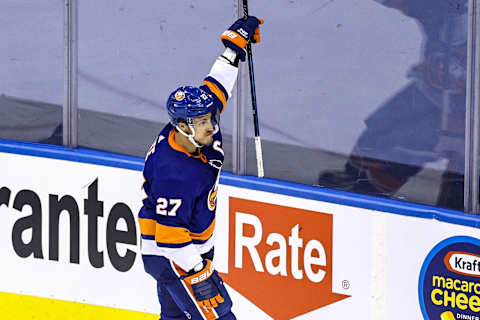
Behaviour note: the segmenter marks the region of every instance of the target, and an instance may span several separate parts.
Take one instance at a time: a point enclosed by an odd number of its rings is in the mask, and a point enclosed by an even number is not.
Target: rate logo
[[[332,282],[333,266],[332,261],[333,233],[333,216],[329,214],[231,197],[229,201],[229,251],[228,274],[222,274],[222,278],[232,287],[275,319],[290,319],[350,297],[349,296],[332,292]]]

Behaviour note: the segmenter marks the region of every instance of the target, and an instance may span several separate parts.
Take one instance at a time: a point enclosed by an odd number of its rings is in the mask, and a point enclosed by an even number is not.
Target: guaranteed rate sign
[[[36,314],[39,319],[47,318],[57,304],[53,300],[72,302],[153,313],[158,313],[158,302],[155,285],[149,275],[145,273],[139,252],[139,229],[135,218],[141,205],[141,185],[143,178],[141,172],[62,160],[0,153],[0,162],[5,169],[2,174],[0,184],[0,252],[2,259],[2,274],[0,278],[0,289],[12,303],[4,306],[0,313],[0,319],[9,318],[9,313],[17,314],[15,306],[25,300],[23,295],[46,298],[45,303],[32,303],[30,309],[18,310],[19,314]],[[90,309],[78,307],[84,316]],[[82,318],[74,312],[69,318]]]
[[[80,221],[82,217],[77,200],[72,195],[62,195],[50,194],[47,203],[42,203],[39,195],[34,190],[24,189],[14,195],[8,187],[0,186],[0,206],[4,205],[12,209],[12,213],[30,212],[30,214],[18,218],[12,227],[12,246],[16,254],[23,259],[32,256],[38,259],[45,259],[44,248],[48,246],[48,261],[59,261],[59,243],[69,241],[70,254],[69,261],[73,264],[80,264],[80,246],[82,242],[80,228]],[[127,272],[132,268],[136,257],[137,235],[134,215],[127,204],[119,202],[114,205],[108,214],[105,240],[108,256],[114,268],[121,272]],[[84,201],[84,215],[88,222],[88,239],[86,239],[89,260],[91,265],[96,268],[104,267],[104,254],[98,247],[99,220],[104,217],[104,203],[98,199],[98,188],[99,183],[97,177],[88,187],[88,193]],[[68,217],[70,239],[59,239],[61,214]],[[129,245],[124,255],[120,254],[117,249],[117,244]],[[120,219],[126,224],[127,230],[118,230],[117,225]],[[48,218],[48,230],[44,230],[42,220]],[[43,232],[48,232],[48,244],[44,243]],[[31,233],[30,240],[25,240],[24,233]],[[41,210],[48,204],[48,215]]]
[[[446,239],[434,247],[425,260],[420,274],[419,285],[419,297],[421,310],[425,319],[441,319],[445,320],[458,319],[463,319],[480,320],[480,240],[472,237],[459,236]]]
[[[306,313],[349,297],[349,296],[332,292],[332,242],[333,216],[329,214],[235,198],[229,198],[229,253],[228,274],[221,275],[227,283],[275,319],[289,319]]]

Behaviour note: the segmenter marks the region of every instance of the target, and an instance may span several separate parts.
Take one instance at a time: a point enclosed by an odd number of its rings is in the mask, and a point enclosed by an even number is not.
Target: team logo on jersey
[[[178,101],[182,101],[185,97],[185,93],[182,91],[177,91],[175,94],[175,99]]]
[[[209,192],[207,200],[207,206],[210,211],[214,211],[216,207],[217,202],[218,184],[221,170],[219,170],[217,176],[216,182],[215,183]]]
[[[208,206],[209,210],[213,211],[216,207],[217,200],[218,186],[216,185],[210,190],[208,198]]]

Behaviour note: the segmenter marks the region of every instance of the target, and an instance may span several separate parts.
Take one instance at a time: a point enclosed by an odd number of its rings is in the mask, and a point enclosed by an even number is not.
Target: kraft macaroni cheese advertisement
[[[420,274],[419,285],[419,295],[420,305],[424,318],[430,320],[438,319],[445,320],[463,319],[476,320],[480,320],[480,240],[472,237],[462,236],[447,238],[434,247],[425,260]]]

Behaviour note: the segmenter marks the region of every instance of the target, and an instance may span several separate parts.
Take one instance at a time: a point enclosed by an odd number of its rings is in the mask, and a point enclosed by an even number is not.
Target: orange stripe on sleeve
[[[143,218],[139,218],[140,230],[143,235],[151,236],[155,236],[155,240],[161,243],[176,244],[189,243],[192,239],[204,241],[209,239],[212,235],[215,227],[215,219],[211,224],[206,230],[201,233],[190,233],[186,228],[178,227],[174,227],[158,224],[155,220]]]
[[[156,221],[151,219],[141,218],[139,218],[140,228],[141,234],[149,236],[154,236],[155,234],[156,225]]]
[[[155,230],[155,238],[156,242],[162,243],[173,244],[178,244],[187,243],[192,240],[189,234],[189,231],[185,228],[179,227],[175,227],[162,225],[157,223]]]
[[[215,220],[213,220],[211,224],[206,230],[201,233],[190,233],[190,235],[191,239],[196,240],[208,240],[212,235],[214,230],[215,224]]]
[[[221,35],[221,39],[223,39],[232,43],[243,49],[246,47],[247,41],[246,39],[236,32],[232,30],[227,30]]]
[[[203,84],[208,86],[211,91],[217,96],[222,103],[222,113],[225,109],[227,98],[221,89],[215,84],[209,81],[205,80],[203,83]]]

